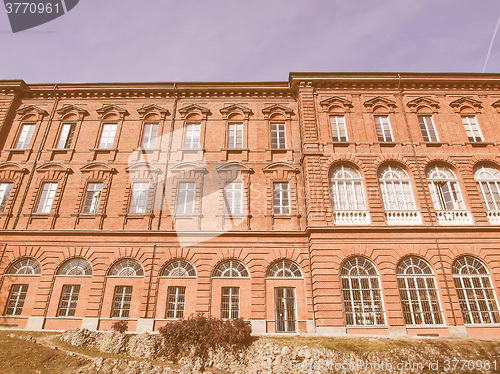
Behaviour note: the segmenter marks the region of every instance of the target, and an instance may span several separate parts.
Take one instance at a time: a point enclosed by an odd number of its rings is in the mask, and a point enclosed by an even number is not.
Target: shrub
[[[164,341],[164,348],[162,353],[171,361],[178,362],[180,353],[190,353],[201,360],[203,366],[208,358],[208,354],[210,349],[222,348],[235,351],[240,350],[248,346],[251,342],[251,328],[250,323],[242,319],[224,320],[212,318],[207,318],[202,315],[192,316],[186,320],[172,322],[161,328],[160,331]]]
[[[116,332],[124,333],[128,328],[128,322],[123,320],[121,321],[117,321],[112,324],[112,327],[113,331],[118,331]]]

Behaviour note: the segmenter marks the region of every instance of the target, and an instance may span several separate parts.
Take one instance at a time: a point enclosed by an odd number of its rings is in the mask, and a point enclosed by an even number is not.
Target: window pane
[[[241,214],[243,210],[242,209],[242,182],[231,182],[226,185],[224,191],[225,199],[225,203],[226,213],[235,214]]]
[[[15,147],[17,149],[27,149],[30,143],[33,133],[34,133],[35,125],[31,124],[23,124]]]
[[[199,123],[187,123],[185,129],[184,148],[191,149],[196,149],[200,148],[200,138],[201,124]]]
[[[50,213],[51,209],[54,199],[58,184],[56,183],[43,183],[42,189],[40,197],[37,208],[36,213]]]
[[[114,317],[125,318],[129,317],[132,293],[132,286],[116,286],[115,288],[111,315],[112,319]]]
[[[330,120],[332,139],[334,141],[347,141],[347,134],[344,116],[330,116]]]
[[[182,319],[184,317],[185,299],[186,287],[169,287],[167,297],[167,307],[166,318],[178,319]]]
[[[64,285],[62,289],[59,305],[58,309],[57,316],[75,316],[76,308],[78,300],[80,289],[80,285]]]
[[[132,185],[132,193],[130,203],[129,213],[145,213],[147,204],[149,184],[148,182],[134,182]]]
[[[4,315],[16,316],[21,315],[25,300],[28,288],[28,284],[13,284],[11,288],[7,301],[5,310]]]
[[[286,148],[286,134],[285,123],[271,123],[271,148]]]
[[[393,142],[390,124],[388,116],[374,116],[376,128],[377,136],[379,142]]]
[[[275,328],[276,332],[296,332],[295,292],[295,288],[275,288],[275,304],[276,324]]]
[[[239,287],[222,287],[221,308],[221,319],[234,319],[239,318]]]
[[[82,213],[97,213],[100,198],[103,184],[101,183],[88,183]]]
[[[75,126],[74,124],[63,124],[56,148],[60,149],[64,149],[69,148],[72,142],[73,136],[74,136]]]
[[[290,212],[289,191],[288,187],[288,183],[273,183],[273,210],[274,214],[289,214]]]
[[[482,137],[475,117],[471,116],[465,116],[461,118],[467,135],[470,142],[480,142],[482,141]]]
[[[117,127],[117,125],[115,124],[104,124],[102,128],[101,136],[98,148],[105,149],[109,149],[113,147],[115,135]]]
[[[156,146],[158,130],[158,126],[160,126],[156,123],[146,123],[144,125],[142,138],[141,147],[145,149],[154,149]]]
[[[4,212],[10,193],[13,186],[13,183],[0,183],[0,213]]]
[[[179,182],[177,201],[177,214],[192,214],[194,209],[195,187],[195,183],[191,182]]]
[[[243,124],[241,123],[229,123],[228,126],[228,148],[239,149],[237,148],[242,148],[243,144]]]

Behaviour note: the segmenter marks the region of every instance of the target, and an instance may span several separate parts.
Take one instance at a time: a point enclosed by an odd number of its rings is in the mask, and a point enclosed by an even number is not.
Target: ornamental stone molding
[[[470,97],[463,97],[449,103],[450,107],[452,107],[457,114],[467,108],[471,108],[474,112],[479,113],[482,107],[482,102],[478,100],[474,99]]]
[[[211,113],[209,109],[198,104],[189,104],[179,109],[178,111],[180,114],[182,119],[184,119],[190,114],[196,114],[200,115],[203,119],[206,119]]]
[[[417,112],[423,108],[429,108],[433,113],[437,113],[437,112],[439,108],[439,102],[430,98],[422,96],[411,100],[406,104],[412,113],[416,113]]]
[[[262,111],[266,119],[269,119],[272,115],[277,113],[281,114],[287,118],[287,119],[291,119],[291,117],[293,114],[293,110],[290,108],[284,105],[280,104],[274,104],[264,108]]]
[[[220,109],[220,113],[222,114],[224,119],[228,119],[231,114],[236,114],[234,113],[241,114],[246,119],[248,119],[251,114],[253,114],[252,110],[240,104],[232,104]]]
[[[324,113],[325,112],[330,112],[335,110],[335,108],[339,108],[344,112],[350,112],[353,107],[352,101],[346,99],[338,96],[334,96],[323,100],[318,104],[323,108]]]

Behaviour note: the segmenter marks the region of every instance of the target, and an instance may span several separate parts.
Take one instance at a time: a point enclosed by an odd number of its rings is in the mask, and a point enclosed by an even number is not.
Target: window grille
[[[60,268],[57,273],[58,275],[73,276],[85,276],[92,275],[92,268],[90,263],[86,260],[82,258],[74,258],[65,262]]]
[[[242,214],[243,210],[243,199],[242,182],[233,182],[226,184],[224,189],[225,207],[226,213],[233,214]]]
[[[16,261],[8,268],[7,274],[14,275],[41,275],[41,267],[38,261],[32,258],[26,257],[28,258],[23,258]]]
[[[276,149],[281,149],[286,148],[286,130],[285,123],[271,123],[271,148]]]
[[[439,140],[436,133],[435,128],[433,121],[432,116],[418,116],[418,120],[423,138],[424,142],[438,142]]]
[[[360,174],[353,168],[342,165],[333,168],[330,172],[330,189],[332,205],[333,210],[366,210],[362,181]]]
[[[474,116],[463,116],[462,118],[462,122],[464,126],[467,135],[470,142],[482,142],[482,136],[478,125]]]
[[[295,289],[293,288],[275,288],[275,302],[276,324],[275,328],[276,332],[296,332]]]
[[[228,143],[227,147],[231,149],[238,149],[243,147],[243,123],[229,123],[228,126]]]
[[[37,207],[36,213],[46,213],[44,214],[50,213],[52,205],[54,200],[58,185],[58,183],[43,183],[40,196]]]
[[[345,120],[345,116],[330,116],[330,124],[331,128],[332,140],[335,142],[343,142],[348,140],[347,135]]]
[[[58,317],[64,316],[65,317],[70,317],[75,316],[76,308],[78,300],[80,289],[80,285],[64,285],[62,289],[60,300],[57,313]]]
[[[142,139],[141,144],[141,148],[146,149],[153,149],[156,147],[158,131],[158,127],[159,127],[158,123],[145,123],[143,129]]]
[[[500,315],[494,289],[492,285],[489,273],[485,266],[478,260],[471,256],[462,256],[453,263],[452,270],[453,278],[463,319],[465,324],[493,324],[500,323]]]
[[[289,214],[290,212],[289,188],[289,183],[278,182],[280,183],[273,183],[273,214]]]
[[[374,118],[376,127],[377,137],[379,142],[392,142],[393,140],[391,129],[391,127],[388,116],[375,116]]]
[[[199,123],[187,123],[185,129],[184,148],[189,149],[198,149],[200,146],[200,140],[201,124]]]
[[[7,300],[6,307],[4,313],[5,316],[17,316],[21,315],[28,289],[28,284],[12,284],[9,295]]]
[[[93,214],[97,213],[101,194],[103,185],[102,183],[88,183],[85,195],[84,205],[83,206],[82,213],[86,213]]]
[[[0,183],[0,213],[3,213],[7,204],[8,199],[13,186],[13,183]]]
[[[248,271],[244,265],[239,261],[237,260],[227,260],[220,263],[216,268],[213,273],[213,277],[229,277],[234,278],[245,277],[249,277]]]
[[[397,279],[404,317],[406,325],[442,325],[443,323],[441,310],[436,287],[434,275],[429,265],[423,260],[413,255],[402,260],[397,268]]]
[[[144,271],[142,266],[137,260],[131,259],[122,259],[115,263],[111,268],[108,275],[110,276],[123,277],[129,277],[144,276]]]
[[[132,291],[133,287],[131,286],[115,286],[111,316],[111,318],[117,317],[120,318],[128,318],[129,316],[132,295]]]
[[[196,277],[196,271],[193,265],[189,262],[183,259],[175,259],[168,262],[163,269],[160,276],[167,277]]]
[[[129,213],[136,214],[141,214],[146,212],[148,195],[149,187],[149,182],[133,182],[132,185],[131,197],[130,202]]]
[[[459,189],[457,180],[453,172],[449,169],[443,166],[434,166],[428,170],[427,175],[430,190],[433,203],[436,210],[463,210],[464,206],[461,194]]]
[[[103,149],[110,149],[113,147],[117,126],[117,124],[105,124],[102,126],[102,130],[98,148]]]
[[[23,124],[20,131],[17,142],[16,141],[15,149],[26,149],[28,148],[35,129],[35,125],[33,124]]]
[[[177,207],[176,214],[192,214],[194,210],[194,204],[196,184],[192,182],[179,182],[178,186]]]
[[[389,165],[381,168],[378,174],[379,182],[384,208],[387,211],[409,211],[416,210],[416,207],[409,177],[403,169],[397,166]]]
[[[500,211],[500,172],[495,168],[487,166],[481,166],[474,167],[474,174],[477,186],[479,191],[480,191],[482,200],[484,205],[488,211]]]
[[[355,257],[346,261],[341,268],[341,283],[345,317],[347,326],[379,326],[385,324],[384,312],[382,303],[380,283],[378,274],[373,264],[367,259],[360,257]]]
[[[239,318],[239,287],[222,287],[221,308],[221,319],[234,319]]]
[[[74,136],[75,128],[75,124],[63,124],[59,138],[56,147],[58,149],[65,149],[70,148]]]
[[[181,319],[184,317],[185,299],[186,287],[168,287],[167,300],[167,306],[166,319]]]
[[[289,260],[279,260],[272,263],[268,268],[266,276],[270,278],[301,278],[302,274],[298,266],[293,262]]]

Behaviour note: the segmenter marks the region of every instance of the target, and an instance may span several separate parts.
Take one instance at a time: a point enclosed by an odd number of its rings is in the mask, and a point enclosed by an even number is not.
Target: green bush
[[[207,361],[208,355],[210,349],[222,348],[234,351],[240,350],[248,346],[251,342],[251,327],[249,322],[242,319],[224,320],[204,317],[203,315],[197,315],[185,320],[170,322],[159,330],[164,340],[164,346],[163,353],[170,361],[177,362],[181,356],[186,356],[186,352],[201,360],[202,366]]]

